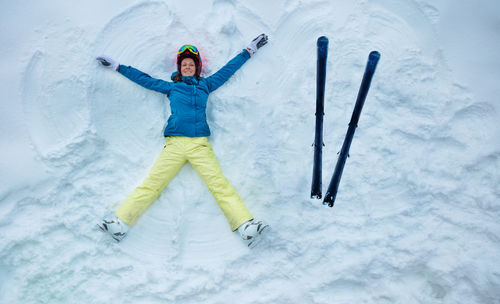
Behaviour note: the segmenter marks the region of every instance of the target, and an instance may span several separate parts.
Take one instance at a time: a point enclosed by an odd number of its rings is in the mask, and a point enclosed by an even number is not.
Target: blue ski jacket
[[[155,78],[130,66],[119,65],[118,71],[123,75],[134,82],[148,89],[160,92],[167,95],[170,101],[171,114],[164,130],[164,136],[206,137],[210,135],[210,130],[206,118],[206,108],[208,95],[226,82],[250,57],[248,50],[244,50],[230,60],[225,66],[212,75],[206,78],[202,77],[198,80],[195,76],[181,77],[182,80],[177,82],[171,82]],[[173,72],[172,78],[178,73]]]

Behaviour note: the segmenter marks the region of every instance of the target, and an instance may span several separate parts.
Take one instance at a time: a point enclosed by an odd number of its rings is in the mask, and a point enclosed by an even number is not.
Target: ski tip
[[[368,61],[367,64],[367,71],[371,73],[372,74],[374,73],[377,66],[378,62],[380,58],[380,53],[376,51],[372,51],[369,55]]]
[[[323,45],[327,45],[329,40],[328,39],[326,36],[322,36],[318,38],[317,41],[318,46]]]
[[[380,53],[377,51],[373,51],[371,52],[370,52],[369,56],[369,60],[377,60],[377,62],[380,58]]]

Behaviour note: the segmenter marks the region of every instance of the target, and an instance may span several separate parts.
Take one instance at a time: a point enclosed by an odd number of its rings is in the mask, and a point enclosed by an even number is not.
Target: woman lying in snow
[[[206,108],[208,95],[222,85],[261,47],[267,43],[268,38],[265,34],[261,34],[250,43],[247,48],[232,59],[216,73],[208,77],[201,77],[202,63],[198,49],[191,45],[183,45],[179,50],[177,56],[177,71],[172,74],[172,82],[156,79],[130,66],[125,66],[106,56],[97,57],[98,61],[105,67],[117,71],[132,81],[148,89],[160,92],[167,95],[170,101],[171,114],[164,132],[166,144],[142,185],[136,188],[125,200],[116,212],[115,216],[103,219],[98,226],[104,231],[109,233],[117,241],[123,240],[128,230],[154,201],[187,161],[191,164],[207,185],[228,221],[232,231],[238,231],[249,247],[253,247],[261,235],[269,226],[261,221],[255,220],[235,190],[224,176],[208,139],[210,132],[206,119]]]

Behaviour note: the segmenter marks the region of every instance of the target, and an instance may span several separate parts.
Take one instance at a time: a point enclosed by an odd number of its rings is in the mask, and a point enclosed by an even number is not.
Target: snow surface
[[[49,1],[0,1],[1,120],[0,159],[0,303],[462,303],[500,303],[500,100],[500,3],[496,1],[407,0],[353,1],[304,0],[248,1],[215,0],[167,1],[125,0]],[[186,42],[200,46],[207,75],[213,73],[263,31],[271,40],[230,81],[211,96],[207,110],[214,148],[226,175],[257,218],[266,220],[274,227],[266,245],[249,250],[228,227],[225,219],[194,169],[186,165],[153,206],[143,216],[121,244],[114,243],[94,228],[99,217],[115,209],[145,176],[163,146],[162,129],[169,114],[169,101],[161,94],[145,90],[114,72],[99,67],[94,57],[103,53],[165,80],[175,68],[175,51]],[[330,39],[326,89],[323,188],[325,193],[347,128],[369,51],[378,50],[382,56],[355,135],[334,209],[310,199],[314,133],[316,39],[323,34]]]

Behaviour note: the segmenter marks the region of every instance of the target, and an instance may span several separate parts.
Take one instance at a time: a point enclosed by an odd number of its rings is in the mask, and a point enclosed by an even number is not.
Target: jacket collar
[[[181,76],[181,79],[184,83],[192,85],[199,84],[199,80],[195,77],[197,76]],[[172,81],[174,77],[174,76],[178,75],[178,72],[173,72],[171,76]]]

